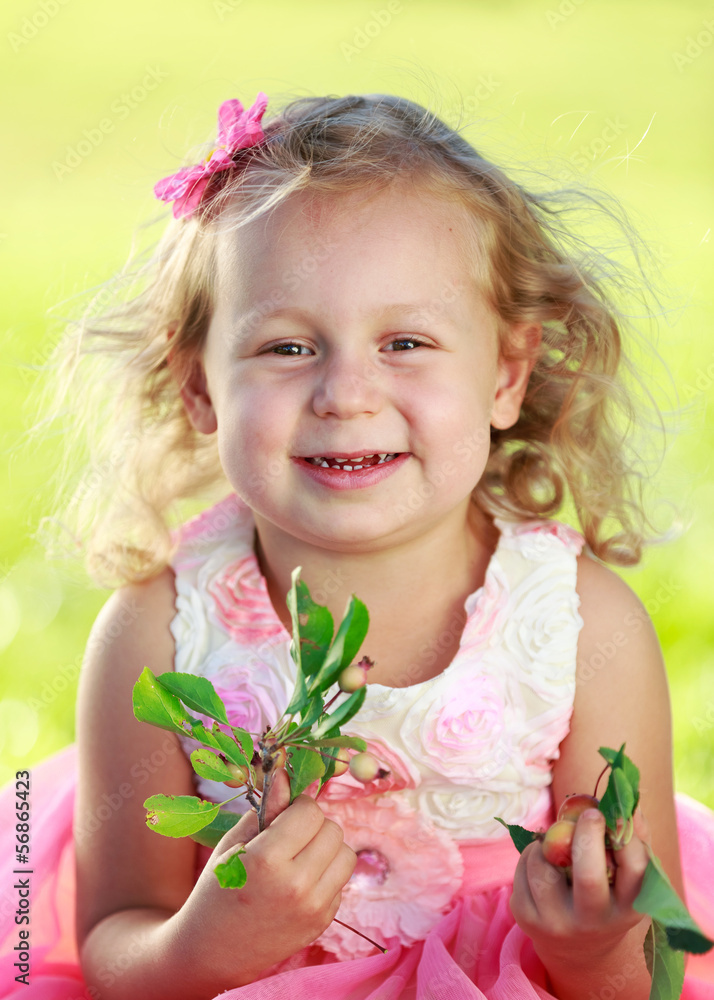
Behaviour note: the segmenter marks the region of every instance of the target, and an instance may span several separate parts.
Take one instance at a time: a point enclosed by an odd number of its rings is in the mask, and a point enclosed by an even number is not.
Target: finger
[[[586,809],[578,819],[574,835],[572,853],[573,907],[576,918],[586,923],[595,922],[603,918],[612,909],[612,900],[606,870],[605,837],[605,818],[598,809]]]
[[[543,853],[542,845],[538,842],[534,844],[526,859],[526,865],[529,887],[541,921],[557,927],[562,921],[564,914],[572,908],[565,870],[557,867],[548,862]]]
[[[330,922],[337,916],[342,900],[342,892],[338,891],[335,895],[327,911],[330,921]]]
[[[214,850],[214,856],[223,855],[228,851],[240,845],[245,845],[259,835],[259,826],[257,813],[251,808],[230,831],[226,833]],[[266,828],[290,803],[290,789],[288,775],[282,767],[275,772],[266,807]]]
[[[645,870],[649,860],[649,854],[647,844],[636,832],[627,844],[620,849],[613,852],[616,865],[616,874],[614,884],[614,890],[615,898],[619,907],[624,910],[629,909],[640,890]],[[635,829],[648,836],[649,829],[641,818],[638,824],[637,819],[637,813],[635,813]]]
[[[256,811],[251,808],[230,830],[226,832],[214,849],[209,861],[225,861],[227,855],[235,853],[234,848],[246,844],[257,836],[259,831]]]
[[[651,850],[651,829],[639,806],[635,810],[633,817],[634,823],[634,832]]]
[[[325,818],[323,823],[312,840],[295,856],[295,862],[310,868],[320,875],[332,861],[344,843],[343,831],[338,824]]]
[[[305,794],[297,797],[290,806],[279,813],[270,825],[254,841],[254,848],[270,847],[276,861],[285,860],[293,860],[314,838],[325,822],[325,818],[318,804]]]
[[[351,877],[354,872],[357,861],[357,857],[354,851],[346,845],[342,844],[334,857],[319,878],[316,888],[321,897],[328,900],[341,891],[348,884]]]
[[[234,827],[226,833],[214,850],[211,860],[226,860],[226,855],[234,853],[233,849],[261,838],[260,847],[264,846],[263,839],[284,814],[289,814],[297,805],[299,814],[303,815],[307,803],[308,811],[311,805],[317,812],[317,817],[304,820],[305,824],[304,838],[293,847],[295,851],[301,850],[317,831],[324,818],[318,806],[306,796],[299,796],[291,806],[290,799],[289,778],[283,768],[276,770],[275,776],[269,791],[266,807],[266,825],[263,831],[259,831],[259,827],[257,813],[252,809],[242,817]],[[297,819],[295,823],[279,826],[280,840],[286,835],[291,838],[299,827],[301,820]],[[281,857],[294,857],[290,841],[287,845],[287,855],[278,848]],[[270,838],[273,847],[275,838]]]
[[[265,816],[265,824],[267,828],[277,817],[281,813],[290,805],[290,785],[288,776],[285,768],[276,768],[274,772],[272,783],[269,790]]]
[[[534,849],[534,845],[528,845],[522,853],[517,865],[514,875],[512,892],[509,903],[512,914],[519,924],[535,924],[538,920],[538,910],[529,885],[527,870],[528,853]]]

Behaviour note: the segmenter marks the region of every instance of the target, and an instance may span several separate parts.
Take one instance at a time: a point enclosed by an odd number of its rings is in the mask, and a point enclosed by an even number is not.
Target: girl
[[[33,888],[31,988],[16,982],[13,957],[6,958],[9,996],[122,998],[520,998],[648,997],[650,980],[641,947],[649,922],[633,909],[651,845],[672,881],[700,923],[711,931],[713,816],[673,791],[668,691],[655,631],[637,597],[605,563],[636,564],[650,529],[622,422],[634,412],[618,313],[597,257],[566,252],[552,207],[505,176],[441,121],[408,100],[384,96],[300,99],[263,124],[267,98],[262,93],[248,112],[235,100],[220,106],[218,144],[203,161],[156,184],[175,216],[128,305],[84,326],[67,356],[99,360],[90,430],[108,399],[107,456],[98,487],[85,484],[72,497],[78,532],[89,526],[88,568],[98,582],[120,584],[92,628],[78,694],[76,779],[72,747],[33,772]],[[351,593],[370,609],[370,628],[362,650],[373,661],[366,702],[347,730],[366,739],[390,774],[363,786],[345,775],[331,780],[319,802],[303,794],[290,805],[286,772],[278,772],[263,833],[243,799],[230,804],[244,815],[213,851],[147,830],[143,800],[158,792],[226,800],[235,790],[196,777],[187,758],[195,744],[135,720],[131,691],[145,664],[157,675],[172,669],[209,677],[225,701],[231,722],[258,733],[283,715],[295,677],[286,597],[296,565],[312,595],[339,623]],[[601,813],[587,810],[576,824],[572,887],[534,842],[519,857],[495,816],[532,828],[547,826],[567,793],[593,790],[602,761],[596,749],[623,743],[641,771],[642,798],[632,841],[618,854],[615,884],[608,886]],[[244,843],[248,883],[239,891],[219,888],[213,869]],[[172,533],[166,522],[178,499],[204,497],[210,487],[225,497]],[[691,960],[684,997],[714,996],[711,960]],[[570,498],[583,533],[553,518]],[[332,918],[340,919],[388,946],[383,955]]]

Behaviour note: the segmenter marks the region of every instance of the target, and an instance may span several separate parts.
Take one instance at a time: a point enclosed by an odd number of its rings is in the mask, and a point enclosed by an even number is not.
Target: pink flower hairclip
[[[173,201],[173,217],[178,218],[192,215],[199,203],[212,174],[231,168],[233,164],[232,155],[238,151],[258,144],[265,137],[260,123],[269,99],[260,91],[253,105],[246,111],[238,99],[224,101],[219,108],[217,145],[203,162],[194,166],[181,168],[178,172],[159,181],[154,188],[156,198],[168,202]]]

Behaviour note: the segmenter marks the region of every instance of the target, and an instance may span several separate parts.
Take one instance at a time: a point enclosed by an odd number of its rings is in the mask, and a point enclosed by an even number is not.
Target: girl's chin
[[[423,536],[427,529],[416,512],[407,521],[392,509],[381,514],[370,511],[362,517],[352,512],[352,516],[340,516],[338,512],[312,510],[307,516],[301,517],[298,509],[288,517],[268,516],[266,530],[270,532],[276,529],[295,543],[346,555],[356,555],[386,551],[406,544]],[[276,540],[276,546],[285,544]],[[262,532],[264,521],[259,524]]]

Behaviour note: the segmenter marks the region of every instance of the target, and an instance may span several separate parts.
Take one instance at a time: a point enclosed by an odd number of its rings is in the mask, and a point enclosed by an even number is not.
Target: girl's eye
[[[299,350],[305,347],[303,345],[299,345],[295,343],[290,342],[277,345],[269,349],[270,353],[280,350],[288,348],[296,348]],[[298,356],[300,355],[293,353],[282,355],[283,356]]]
[[[394,340],[389,343],[394,344],[399,344],[410,343],[415,344],[418,346],[428,346],[425,341],[422,341],[421,339],[413,337],[402,337]]]

